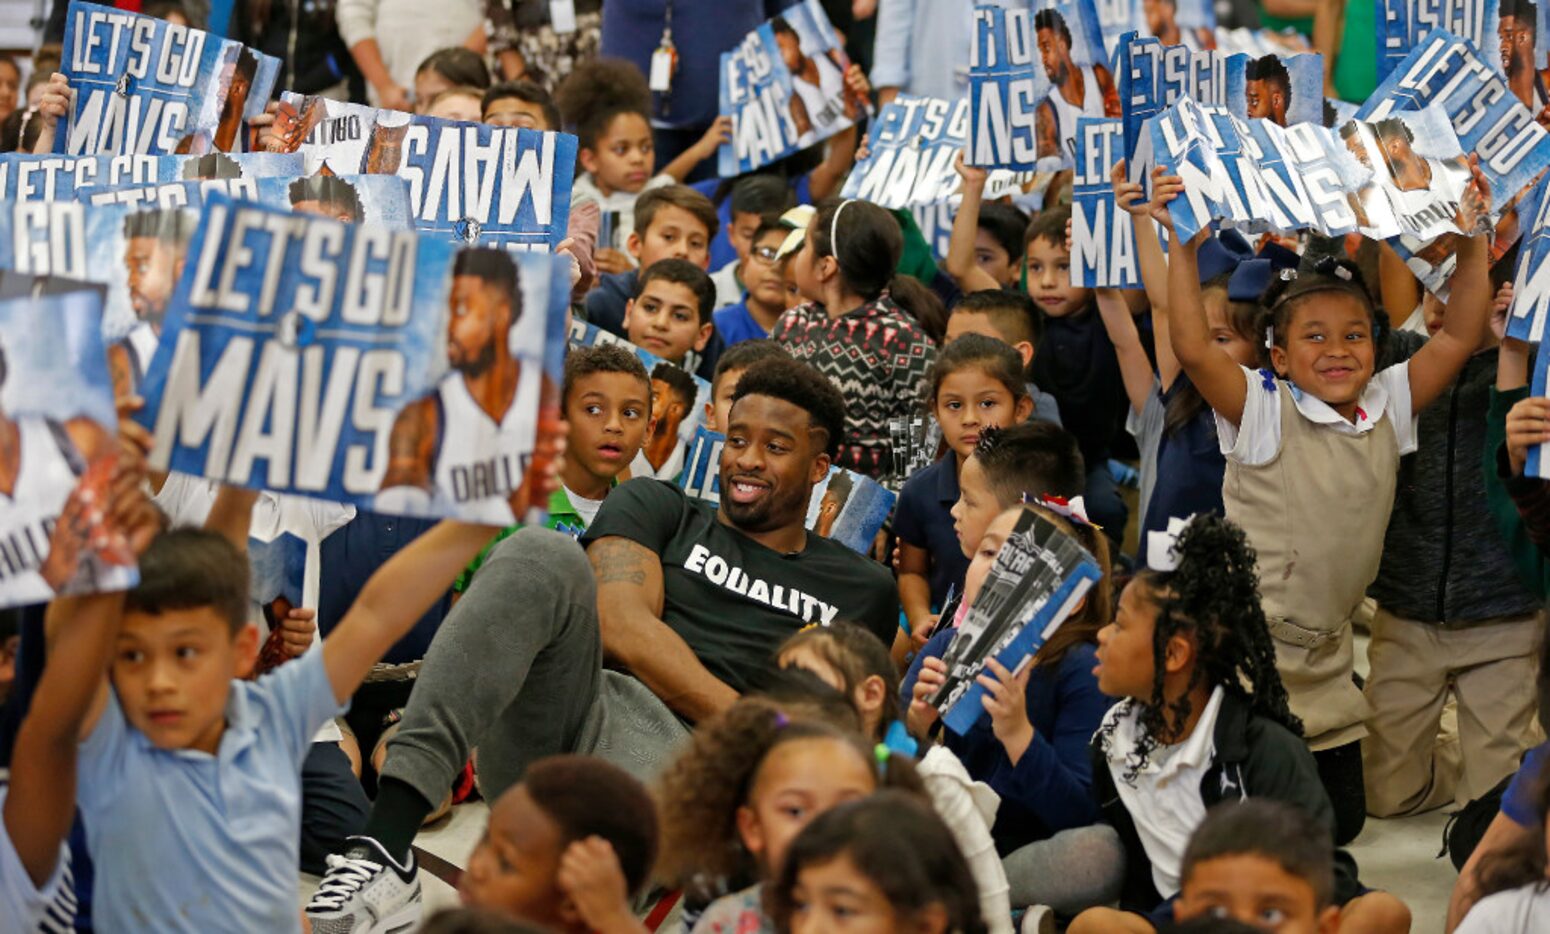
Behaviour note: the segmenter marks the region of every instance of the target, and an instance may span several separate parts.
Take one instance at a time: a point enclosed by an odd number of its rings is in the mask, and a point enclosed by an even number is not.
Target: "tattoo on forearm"
[[[598,584],[627,583],[639,586],[644,584],[646,577],[644,555],[646,550],[634,542],[617,539],[604,539],[593,544],[589,551]]]

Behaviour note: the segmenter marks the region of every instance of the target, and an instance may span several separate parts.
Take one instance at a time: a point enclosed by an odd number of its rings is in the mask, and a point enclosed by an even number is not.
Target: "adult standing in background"
[[[485,9],[490,28],[489,50],[503,81],[532,80],[553,92],[561,79],[579,65],[597,56],[600,42],[602,0],[573,0],[571,22],[554,22],[550,0],[485,0]]]
[[[876,35],[870,79],[884,105],[899,94],[934,97],[953,101],[968,95],[968,72],[973,34],[975,0],[879,0],[876,16]],[[1001,0],[979,0],[982,4],[1007,5]]]
[[[796,0],[607,0],[602,11],[601,56],[630,60],[648,77],[652,76],[652,58],[668,37],[676,54],[668,90],[653,92],[653,124],[657,165],[665,165],[702,138],[718,115],[720,55],[737,47],[748,33],[789,6]],[[714,174],[714,162],[708,159],[684,181],[698,180]]]
[[[430,54],[445,47],[464,45],[483,55],[486,45],[483,4],[478,0],[438,0],[433,5],[425,0],[339,0],[337,14],[339,32],[366,81],[368,101],[377,107],[413,111],[410,93],[419,64]]]
[[[336,15],[337,0],[243,0],[233,18],[237,26],[233,36],[264,53],[280,59],[283,65],[275,92],[285,90],[357,101],[365,99],[365,83],[340,33]]]

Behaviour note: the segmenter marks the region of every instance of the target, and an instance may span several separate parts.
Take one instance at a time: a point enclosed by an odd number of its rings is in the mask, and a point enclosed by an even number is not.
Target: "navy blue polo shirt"
[[[956,455],[950,454],[941,460],[919,471],[906,482],[899,495],[894,526],[895,532],[901,540],[915,547],[925,549],[932,559],[929,577],[932,610],[940,611],[950,588],[961,590],[969,563],[960,546],[950,512],[959,497]]]
[[[1171,435],[1164,430],[1159,440],[1155,483],[1147,512],[1142,518],[1141,541],[1145,542],[1147,532],[1165,530],[1169,519],[1213,512],[1220,514],[1224,511],[1222,492],[1226,461],[1220,450],[1213,411],[1207,405]],[[1181,374],[1161,397],[1164,406],[1189,386],[1187,376]]]
[[[320,552],[320,583],[317,619],[320,635],[325,639],[352,605],[373,573],[391,557],[437,523],[437,519],[420,519],[358,511],[355,519],[323,539]],[[399,642],[388,651],[381,661],[391,664],[401,664],[423,659],[435,632],[453,605],[450,588]]]

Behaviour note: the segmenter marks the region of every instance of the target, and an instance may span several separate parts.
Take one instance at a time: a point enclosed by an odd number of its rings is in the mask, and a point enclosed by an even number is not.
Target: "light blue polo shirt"
[[[192,750],[159,750],[128,724],[113,692],[94,730],[80,745],[79,801],[95,866],[94,923],[102,931],[297,931],[300,927],[297,893],[302,762],[320,725],[341,711],[327,679],[320,647],[253,682],[233,682],[226,708],[227,727],[215,756]]]

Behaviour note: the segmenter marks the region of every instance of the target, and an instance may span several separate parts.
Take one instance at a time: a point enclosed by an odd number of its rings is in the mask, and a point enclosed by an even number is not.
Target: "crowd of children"
[[[1373,242],[1176,235],[1169,209],[1186,182],[1157,165],[1144,187],[1115,165],[1112,193],[1133,230],[1142,289],[1074,286],[1068,178],[1051,181],[1032,215],[1026,198],[987,198],[988,173],[956,161],[963,187],[939,265],[913,214],[836,195],[866,144],[857,126],[758,173],[699,182],[732,130],[730,117],[685,124],[641,61],[595,55],[616,3],[515,3],[449,11],[445,30],[488,16],[490,32],[407,65],[387,61],[385,35],[349,44],[376,102],[436,117],[576,135],[578,154],[566,251],[574,257],[571,334],[596,338],[567,350],[551,469],[511,495],[514,516],[543,505],[547,528],[481,526],[311,509],[318,607],[250,601],[249,526],[303,522],[283,498],[151,472],[135,399],[125,395],[105,525],[140,565],[130,592],[70,596],[0,615],[0,737],[10,768],[0,788],[0,931],[653,932],[677,925],[696,934],[1250,932],[1550,931],[1550,661],[1543,604],[1550,587],[1550,484],[1529,475],[1530,449],[1550,442],[1550,400],[1529,394],[1529,345],[1505,336],[1515,251],[1493,261],[1486,235],[1459,238],[1447,299],[1421,299],[1422,334],[1397,329],[1388,314],[1420,291]],[[955,731],[932,702],[950,678],[949,652],[1016,528],[1046,522],[1091,555],[1099,578],[1023,666],[984,663],[973,727]],[[1367,821],[1446,807],[1460,812],[1447,843],[1460,874],[1444,919],[1419,917],[1397,894],[1365,886],[1349,848]],[[928,51],[932,18],[969,5],[855,1],[844,22],[877,21],[881,96],[952,85],[957,31]],[[0,149],[47,149],[72,94],[67,79],[0,57]],[[429,916],[415,839],[422,826],[480,796],[489,820],[456,885],[465,907]],[[815,490],[842,470],[890,488],[898,499],[877,541],[853,551],[808,522]],[[718,438],[717,502],[686,493],[686,422]],[[898,427],[915,419],[938,429],[923,460]],[[853,102],[874,96],[864,69],[835,76]],[[676,61],[672,0],[658,53]],[[1170,0],[1147,0],[1146,20],[1172,23]],[[197,24],[202,12],[160,3],[159,14]],[[298,909],[299,872],[319,877]],[[615,23],[647,15],[619,0]]]

